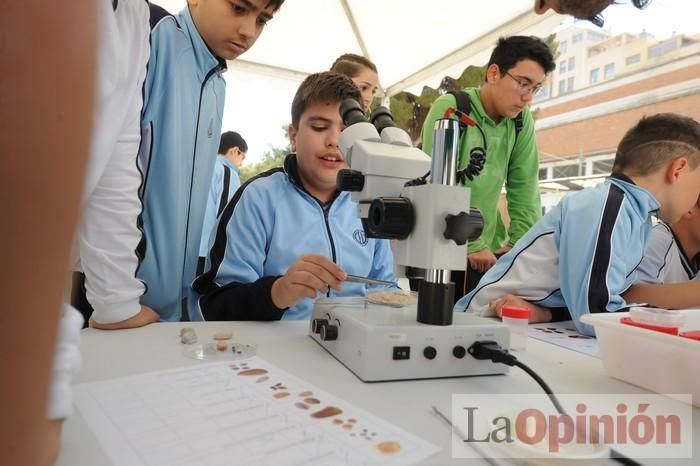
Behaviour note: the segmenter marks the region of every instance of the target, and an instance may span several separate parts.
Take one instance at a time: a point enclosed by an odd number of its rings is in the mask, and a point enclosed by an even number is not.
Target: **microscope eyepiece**
[[[348,127],[356,123],[364,122],[368,121],[364,115],[364,111],[360,104],[355,100],[351,98],[346,98],[342,103],[340,109],[340,114],[343,121],[346,127]]]
[[[379,106],[373,110],[370,116],[370,122],[375,126],[377,130],[380,134],[385,128],[390,127],[396,127],[393,116],[390,112],[390,110],[383,106]]]

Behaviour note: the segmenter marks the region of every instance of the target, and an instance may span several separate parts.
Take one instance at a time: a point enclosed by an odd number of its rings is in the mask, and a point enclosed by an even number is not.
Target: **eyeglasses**
[[[518,93],[521,95],[525,95],[529,93],[535,98],[543,89],[543,84],[532,84],[525,79],[514,76],[507,71],[506,70],[505,74],[512,78],[516,82],[517,86]]]

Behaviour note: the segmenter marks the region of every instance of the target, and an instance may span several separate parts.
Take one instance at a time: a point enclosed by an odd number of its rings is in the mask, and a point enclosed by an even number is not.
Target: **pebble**
[[[193,328],[190,327],[186,327],[181,329],[180,333],[181,343],[186,344],[192,344],[197,342],[197,336]]]
[[[219,331],[214,334],[213,338],[216,340],[227,340],[232,339],[232,332],[226,331]]]
[[[226,342],[227,341],[217,341],[216,344],[216,349],[219,351],[226,351],[228,346]]]

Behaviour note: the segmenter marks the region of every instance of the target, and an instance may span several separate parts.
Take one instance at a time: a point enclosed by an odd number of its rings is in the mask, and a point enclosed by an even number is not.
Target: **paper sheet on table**
[[[265,465],[302,465],[315,463],[333,465],[367,464],[400,465],[416,463],[436,453],[439,448],[282,370],[258,357],[242,361],[208,364],[192,368],[155,372],[74,386],[76,404],[87,424],[95,434],[114,466],[185,466],[246,464]]]
[[[595,338],[579,334],[574,325],[572,320],[568,321],[530,324],[528,328],[528,335],[533,338],[543,341],[594,357],[599,357],[599,350],[597,341]]]

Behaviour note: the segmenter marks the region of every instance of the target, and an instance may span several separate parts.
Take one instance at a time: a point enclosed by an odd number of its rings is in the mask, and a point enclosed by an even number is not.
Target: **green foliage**
[[[240,175],[241,182],[244,182],[258,174],[277,167],[281,167],[286,156],[291,152],[291,148],[289,142],[283,147],[272,148],[264,154],[261,161],[252,165],[245,165],[241,168]],[[287,137],[287,124],[281,128]]]
[[[432,104],[438,97],[450,91],[462,89],[468,87],[478,86],[483,82],[485,74],[485,67],[469,66],[463,72],[457,80],[448,76],[443,78],[438,88],[434,89],[425,86],[419,96],[406,92],[402,92],[390,98],[390,109],[398,126],[407,131],[415,144],[419,141],[423,123]]]
[[[426,86],[419,96],[406,92],[398,93],[390,98],[390,109],[398,126],[407,131],[416,145],[420,140],[422,127],[431,105],[438,97],[448,92],[469,87],[479,87],[484,82],[486,66],[468,66],[457,79],[445,76],[436,90]],[[558,45],[555,34],[551,34],[543,40],[551,49],[555,59],[559,56]]]

